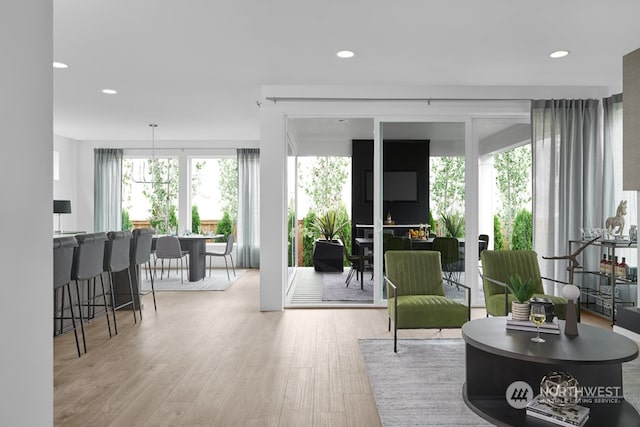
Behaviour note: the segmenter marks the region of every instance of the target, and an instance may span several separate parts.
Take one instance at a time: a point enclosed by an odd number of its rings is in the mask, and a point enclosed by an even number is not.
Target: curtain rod
[[[497,102],[520,101],[524,101],[528,102],[533,100],[530,98],[375,98],[353,97],[346,97],[342,98],[334,97],[266,97],[265,99],[274,103],[281,101],[287,102],[302,101],[324,102],[345,101],[350,101],[359,102],[366,101],[379,102],[392,101],[407,102],[411,101],[422,102],[426,102],[429,106],[431,102],[438,101],[457,101],[468,102],[473,101],[488,102],[499,101]]]

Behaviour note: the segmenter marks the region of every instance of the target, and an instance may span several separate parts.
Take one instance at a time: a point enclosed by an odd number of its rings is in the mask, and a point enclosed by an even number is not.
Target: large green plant
[[[288,232],[287,246],[288,262],[288,266],[290,267],[295,265],[295,257],[294,250],[295,234],[296,230],[295,225],[295,210],[291,202],[288,208],[288,220],[287,224]]]
[[[133,227],[133,225],[130,219],[128,211],[124,208],[122,211],[122,227],[121,227],[123,231],[131,230]]]
[[[348,222],[339,222],[338,213],[334,210],[328,210],[328,211],[318,216],[314,222],[314,226],[321,237],[326,240],[335,240],[342,231],[348,224]]]
[[[447,237],[463,237],[465,227],[464,216],[457,212],[453,212],[449,213],[445,213],[441,214],[441,224],[445,229]]]
[[[504,248],[504,242],[501,223],[499,217],[496,215],[494,215],[494,249],[497,250],[503,250]]]
[[[511,250],[532,250],[532,240],[533,220],[531,212],[524,209],[519,211],[515,219],[511,241]]]
[[[316,213],[313,211],[309,211],[303,220],[303,230],[302,234],[303,253],[303,266],[313,266],[313,243],[318,236],[316,231],[313,225],[316,219]]]
[[[216,234],[222,234],[225,236],[216,240],[222,242],[227,242],[228,236],[234,232],[234,228],[232,220],[230,214],[226,211],[225,211],[222,219],[218,222],[216,230]]]
[[[192,232],[196,234],[200,233],[201,222],[197,205],[192,205]]]

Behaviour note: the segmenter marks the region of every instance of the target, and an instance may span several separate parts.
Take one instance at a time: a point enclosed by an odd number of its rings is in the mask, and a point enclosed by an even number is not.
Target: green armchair
[[[385,277],[388,298],[388,327],[390,332],[392,320],[394,325],[394,352],[397,352],[397,329],[448,328],[459,328],[470,319],[470,287],[445,279],[448,284],[464,287],[467,291],[467,305],[444,296],[444,292],[440,253],[433,251],[420,251],[390,250],[385,253],[386,272]]]
[[[483,286],[487,316],[506,316],[511,310],[511,303],[515,298],[509,292],[505,284],[515,273],[523,279],[530,279],[537,284],[538,291],[533,296],[548,298],[554,305],[554,313],[560,319],[566,319],[567,300],[562,297],[548,295],[544,294],[542,279],[563,284],[568,283],[542,277],[540,272],[537,253],[529,250],[485,250],[481,253]],[[579,303],[576,308],[579,317]]]

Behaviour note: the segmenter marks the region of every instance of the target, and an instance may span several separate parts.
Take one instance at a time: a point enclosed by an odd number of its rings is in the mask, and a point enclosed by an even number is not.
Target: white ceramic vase
[[[530,307],[528,302],[522,303],[513,300],[512,305],[512,319],[517,320],[529,320]]]

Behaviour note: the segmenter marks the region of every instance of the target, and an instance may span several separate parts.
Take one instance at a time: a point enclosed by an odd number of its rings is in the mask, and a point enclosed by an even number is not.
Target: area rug
[[[155,291],[223,291],[227,289],[247,271],[236,269],[236,274],[235,278],[230,270],[230,280],[227,279],[227,274],[225,269],[212,269],[210,278],[207,271],[206,277],[202,280],[194,282],[187,281],[186,271],[184,275],[184,282],[181,283],[179,272],[172,271],[168,279],[166,273],[161,280],[159,272],[154,281],[154,285]],[[151,281],[147,279],[145,272],[141,271],[142,279],[141,288],[142,292],[151,292]]]
[[[322,273],[322,278],[323,292],[322,301],[349,302],[355,301],[358,302],[373,302],[373,283],[370,272],[365,272],[364,283],[363,289],[361,289],[360,282],[356,280],[355,275],[347,288],[346,283],[346,279],[348,275],[348,268],[344,272],[330,273]]]
[[[393,353],[393,341],[388,339],[378,339],[368,340],[360,339],[359,345],[367,370],[381,421],[384,426],[488,426],[492,425],[471,411],[464,402],[462,396],[462,389],[465,378],[465,348],[463,339],[403,339],[398,341],[398,353]],[[623,364],[624,393],[626,400],[636,408],[640,408],[640,361],[636,360]]]

